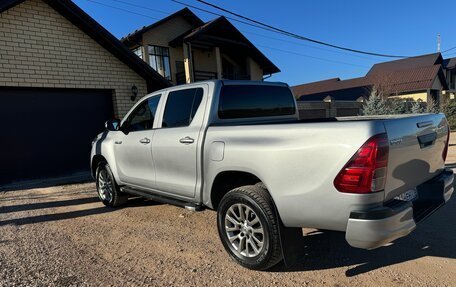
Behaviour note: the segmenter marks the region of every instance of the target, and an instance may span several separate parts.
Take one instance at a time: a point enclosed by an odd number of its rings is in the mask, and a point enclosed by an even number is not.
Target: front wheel
[[[114,177],[109,165],[106,163],[100,163],[97,169],[96,174],[96,186],[99,198],[105,206],[113,207],[117,207],[125,204],[128,200],[128,196],[121,193],[119,187],[115,181]]]
[[[263,270],[271,268],[282,260],[282,255],[280,247],[279,221],[276,217],[275,209],[272,199],[266,190],[258,186],[245,186],[239,188],[233,189],[224,196],[219,205],[217,219],[219,235],[226,250],[234,260],[244,267],[255,270]]]

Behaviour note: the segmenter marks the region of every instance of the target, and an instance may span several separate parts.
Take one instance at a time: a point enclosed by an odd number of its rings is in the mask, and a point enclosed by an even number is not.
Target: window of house
[[[172,128],[173,127],[182,127],[190,125],[190,124],[198,109],[202,100],[204,92],[202,88],[194,88],[190,89],[175,91],[169,93],[165,109],[163,118],[162,127]]]
[[[295,103],[293,95],[288,87],[280,86],[255,85],[226,85],[222,87],[219,102],[219,109],[218,114],[220,119],[250,118],[255,117],[282,116],[295,114]]]
[[[160,95],[154,96],[142,102],[130,115],[127,121],[128,123],[128,127],[129,131],[139,131],[148,130],[152,129],[156,112],[160,98]]]
[[[166,79],[171,80],[171,78],[169,49],[170,48],[157,46],[149,45],[148,49],[149,57],[149,62],[152,67],[153,68],[161,75],[166,78]]]
[[[139,58],[143,59],[143,56],[142,49],[143,48],[139,47],[134,49],[131,51],[139,57]]]

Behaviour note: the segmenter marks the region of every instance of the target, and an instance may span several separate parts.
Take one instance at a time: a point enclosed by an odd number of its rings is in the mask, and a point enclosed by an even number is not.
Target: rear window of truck
[[[292,94],[289,88],[281,86],[255,85],[226,85],[222,87],[219,102],[219,106],[218,115],[220,119],[225,119],[248,118],[259,117],[282,116],[295,114],[295,102]]]

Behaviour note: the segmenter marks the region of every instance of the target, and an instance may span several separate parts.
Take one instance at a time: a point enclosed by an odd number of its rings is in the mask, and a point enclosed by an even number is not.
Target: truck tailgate
[[[448,124],[443,114],[427,114],[400,118],[384,120],[385,128],[387,132],[389,143],[389,156],[385,189],[385,201],[390,200],[406,191],[414,188],[418,185],[430,179],[443,170],[444,166],[444,160],[443,155],[448,139]]]

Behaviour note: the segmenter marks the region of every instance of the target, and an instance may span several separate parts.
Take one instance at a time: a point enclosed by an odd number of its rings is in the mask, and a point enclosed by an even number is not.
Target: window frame
[[[132,50],[133,53],[141,59],[144,60],[144,53],[142,47],[143,46],[138,46],[140,47],[137,47],[133,49]],[[138,51],[140,52],[139,56],[137,52]]]
[[[148,51],[147,49],[148,55],[149,65],[158,73],[163,76],[166,80],[172,81],[171,62],[170,51],[169,47],[150,44],[148,46]],[[163,75],[158,71],[157,62],[158,64],[157,58],[159,58],[160,56],[161,60],[162,58],[164,75]],[[155,48],[158,48],[163,49],[167,51],[167,55],[166,56],[163,52],[162,54],[157,54]],[[152,64],[151,57],[154,57],[155,68]],[[166,68],[170,69],[169,70],[169,76],[166,76]],[[151,48],[153,48],[154,52],[152,54],[151,52]],[[168,65],[167,67],[166,65],[166,61]]]
[[[162,106],[161,120],[159,126],[160,129],[168,129],[183,128],[187,128],[191,126],[197,116],[198,112],[198,111],[202,105],[206,102],[206,98],[207,90],[202,86],[197,86],[193,87],[185,87],[185,88],[168,91],[166,97],[166,101]],[[193,100],[192,107],[190,110],[189,118],[189,122],[187,125],[181,126],[173,126],[171,127],[167,126],[163,126],[163,125],[165,118],[166,109],[168,105],[170,96],[172,93],[190,90],[198,90],[199,88],[202,92],[201,100],[198,107],[196,109],[194,114],[193,114],[195,95]]]
[[[154,126],[156,126],[157,119],[161,116],[159,115],[160,107],[160,102],[164,96],[163,93],[159,93],[161,94],[155,94],[148,97],[146,97],[137,103],[124,118],[121,123],[120,128],[121,126],[120,131],[127,123],[130,128],[131,124],[131,121],[132,117],[142,106],[145,103],[150,104],[147,102],[153,98],[157,98],[158,96],[158,102],[153,121],[152,126],[150,129],[138,130],[136,131],[132,130],[128,130],[128,133],[134,132],[149,131],[156,129]]]
[[[247,83],[242,83],[240,84],[225,85],[220,88],[219,98],[218,96],[217,102],[214,108],[217,118],[221,122],[227,122],[250,121],[260,120],[275,119],[287,119],[298,114],[298,110],[293,93],[290,90],[290,100],[294,103],[293,108],[293,112],[288,114],[276,115],[259,115],[244,117],[235,116],[237,117],[231,117],[221,116],[221,111],[223,88],[228,87],[253,87],[257,86],[264,87],[279,87],[283,88],[290,89],[288,86],[276,85],[259,85]]]

